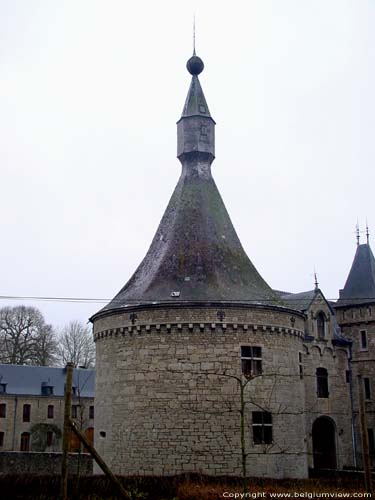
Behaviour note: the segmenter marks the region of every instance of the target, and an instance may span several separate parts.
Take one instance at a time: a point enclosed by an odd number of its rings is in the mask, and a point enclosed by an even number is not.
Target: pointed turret
[[[364,303],[375,302],[375,260],[369,244],[366,244],[358,244],[355,256],[347,279],[344,288],[340,292],[340,296],[336,306],[358,305]]]
[[[187,63],[187,68],[192,76],[192,79],[181,117],[177,124],[177,135],[178,139],[177,150],[177,155],[181,162],[192,157],[197,157],[212,162],[215,156],[215,136],[214,131],[215,123],[210,114],[203,91],[200,84],[198,76],[203,70],[204,66],[203,61],[194,54]]]
[[[128,307],[147,304],[180,303],[240,303],[273,306],[282,305],[281,301],[256,270],[243,249],[211,174],[211,164],[214,158],[214,129],[215,123],[210,114],[198,77],[204,66],[202,60],[195,55],[188,61],[187,68],[193,76],[182,115],[178,123],[178,157],[182,165],[182,173],[147,254],[132,277],[109,304],[92,318]]]

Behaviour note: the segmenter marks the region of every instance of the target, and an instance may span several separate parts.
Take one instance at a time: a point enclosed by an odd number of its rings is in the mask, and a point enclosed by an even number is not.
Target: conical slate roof
[[[159,303],[206,303],[226,302],[268,305],[282,305],[281,301],[256,270],[243,249],[211,174],[211,164],[214,158],[214,122],[211,117],[197,74],[203,69],[203,62],[195,56],[188,63],[188,68],[193,76],[182,115],[178,123],[178,156],[182,164],[182,173],[149,249],[145,257],[132,277],[109,304],[100,311],[95,316],[137,305]]]
[[[356,253],[347,279],[343,290],[340,290],[340,297],[335,306],[341,306],[354,305],[364,303],[375,302],[375,260],[369,244],[362,244],[357,246]]]

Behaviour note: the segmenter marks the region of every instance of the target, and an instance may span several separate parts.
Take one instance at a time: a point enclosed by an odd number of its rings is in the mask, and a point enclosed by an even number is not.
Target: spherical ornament
[[[199,74],[203,71],[204,67],[204,63],[203,63],[202,59],[195,55],[194,54],[188,61],[186,66],[190,74],[194,75],[198,75]]]

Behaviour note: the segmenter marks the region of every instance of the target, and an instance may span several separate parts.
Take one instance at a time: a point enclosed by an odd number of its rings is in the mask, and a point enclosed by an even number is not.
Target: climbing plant
[[[38,451],[43,452],[47,447],[47,436],[50,431],[53,435],[53,442],[57,441],[61,438],[62,434],[60,429],[55,424],[39,423],[33,425],[30,430],[31,436],[31,449],[34,451]]]

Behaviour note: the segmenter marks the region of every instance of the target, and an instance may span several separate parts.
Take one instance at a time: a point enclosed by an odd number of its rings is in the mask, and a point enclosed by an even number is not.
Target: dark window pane
[[[52,405],[48,405],[47,417],[50,418],[54,418],[54,406]]]
[[[242,369],[242,373],[246,376],[248,376],[252,375],[252,364],[251,360],[243,359],[242,359],[241,363]]]
[[[364,385],[365,397],[367,399],[371,399],[371,395],[370,382],[369,378],[363,378]]]
[[[0,418],[6,418],[6,404],[0,404]]]
[[[241,357],[252,357],[252,348],[249,346],[241,346]]]
[[[375,455],[375,447],[374,432],[372,428],[370,429],[368,429],[368,434],[369,448],[369,452],[371,456]]]
[[[263,423],[268,424],[272,424],[272,414],[269,412],[262,412],[263,418]]]
[[[30,420],[31,406],[29,404],[25,404],[24,406],[23,404],[23,422],[30,422]],[[28,451],[27,449],[26,451]]]
[[[0,432],[0,447],[3,447],[4,443],[4,432]]]
[[[255,361],[254,362],[254,375],[258,375],[262,373],[262,362],[261,360],[257,360]]]
[[[253,357],[260,358],[261,356],[261,347],[254,347],[252,348],[253,352]]]
[[[264,412],[254,412],[252,413],[253,419],[253,424],[262,424],[263,422],[262,417],[262,413]]]
[[[253,429],[253,438],[254,444],[262,444],[262,427],[260,426],[254,426]]]
[[[264,444],[271,444],[272,442],[272,426],[266,426],[262,428],[264,429],[264,435],[263,440]]]

